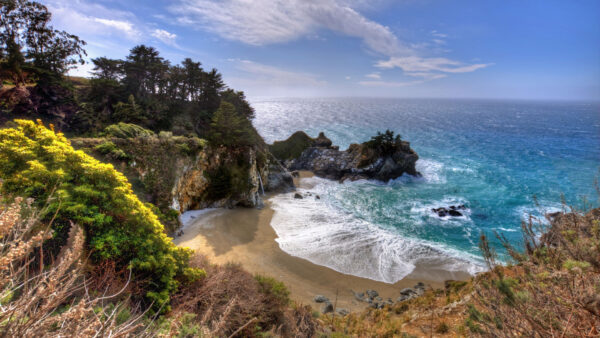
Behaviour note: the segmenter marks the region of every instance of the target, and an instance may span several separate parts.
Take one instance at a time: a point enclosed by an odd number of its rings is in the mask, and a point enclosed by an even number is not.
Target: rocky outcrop
[[[410,148],[410,144],[405,141],[396,141],[390,151],[384,154],[370,147],[368,143],[358,144],[353,144],[346,150],[342,151],[332,145],[322,132],[317,139],[312,139],[312,144],[304,149],[297,158],[287,160],[283,159],[285,166],[290,170],[308,170],[321,177],[339,180],[375,179],[385,181],[396,178],[404,174],[420,176],[415,167],[418,156],[416,152]]]
[[[261,195],[265,192],[286,192],[294,189],[293,179],[290,173],[279,164],[264,160],[264,154],[253,148],[244,148],[235,150],[221,147],[216,149],[208,149],[198,154],[195,162],[191,167],[185,168],[175,183],[172,193],[173,199],[173,207],[181,212],[212,207],[233,207],[237,206],[250,207],[258,207],[262,205]]]

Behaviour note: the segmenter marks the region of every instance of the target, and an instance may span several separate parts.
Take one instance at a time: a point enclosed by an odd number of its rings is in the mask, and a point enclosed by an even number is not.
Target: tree
[[[376,151],[379,155],[384,156],[389,156],[393,155],[401,144],[401,137],[399,134],[395,136],[393,131],[387,130],[383,134],[377,131],[377,135],[372,137],[369,141],[365,143],[367,147],[372,149]]]
[[[202,82],[202,92],[200,98],[200,108],[210,113],[215,112],[220,106],[221,101],[220,96],[221,91],[226,87],[222,79],[222,75],[214,68],[209,72],[204,74],[204,78]]]
[[[254,110],[250,105],[246,99],[245,95],[243,91],[236,91],[232,89],[227,89],[221,93],[221,98],[222,100],[232,104],[235,106],[237,112],[242,115],[251,120],[255,117]]]
[[[17,86],[25,83],[24,68],[29,68],[39,76],[54,75],[62,75],[75,64],[84,64],[83,56],[86,55],[83,47],[86,43],[76,36],[63,31],[55,30],[49,23],[51,16],[46,7],[38,2],[22,0],[0,0],[0,45],[3,51],[2,67],[4,76],[10,76]]]
[[[112,80],[117,81],[121,79],[123,75],[123,60],[110,59],[105,57],[100,57],[98,58],[92,59],[93,65],[94,63],[93,73],[96,78],[103,79]]]
[[[231,104],[226,102],[222,102],[219,108],[214,114],[210,125],[209,138],[209,142],[214,145],[222,145],[230,147],[254,145],[256,139],[253,127],[250,121],[236,112],[235,107]]]
[[[127,103],[122,102],[118,102],[114,107],[114,111],[112,116],[114,121],[133,123],[138,123],[143,120],[143,111],[141,107],[136,103],[134,96],[130,93]]]
[[[138,98],[144,98],[152,94],[158,93],[160,79],[165,76],[169,66],[168,62],[159,56],[159,52],[154,48],[143,45],[139,45],[132,48],[124,63],[124,69],[125,77],[123,81],[128,91]]]

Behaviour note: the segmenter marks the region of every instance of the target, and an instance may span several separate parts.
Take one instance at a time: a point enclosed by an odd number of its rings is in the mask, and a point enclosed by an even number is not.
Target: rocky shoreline
[[[395,304],[404,302],[422,296],[425,292],[427,288],[425,284],[420,281],[411,288],[404,288],[399,291],[399,296],[395,301],[391,298],[383,299],[376,290],[368,289],[363,292],[357,292],[350,290],[355,300],[361,302],[368,304],[368,306],[374,309],[382,309],[386,306],[394,306]],[[338,308],[336,305],[336,299],[333,304],[330,299],[324,295],[318,294],[313,299],[315,303],[323,304],[321,308],[321,313],[325,314],[328,313],[335,313],[339,315],[344,316],[350,313],[350,311],[344,308]]]

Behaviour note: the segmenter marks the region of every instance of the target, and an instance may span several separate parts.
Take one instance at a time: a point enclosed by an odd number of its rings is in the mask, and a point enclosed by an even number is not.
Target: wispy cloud
[[[352,8],[353,1],[340,2],[333,0],[310,1],[302,0],[180,0],[178,4],[172,6],[171,11],[180,16],[178,20],[181,24],[200,27],[213,32],[226,39],[239,41],[251,45],[263,45],[290,41],[303,37],[312,36],[320,29],[328,29],[349,36],[361,39],[368,48],[383,55],[394,55],[408,52],[408,48],[401,43],[388,27],[368,19]]]
[[[177,35],[175,34],[162,29],[154,29],[156,30],[152,31],[151,35],[160,41],[168,45],[175,46],[176,46],[176,41]]]
[[[50,0],[45,2],[52,14],[53,23],[62,28],[70,32],[84,36],[111,37],[122,37],[131,41],[138,41],[142,36],[142,32],[138,29],[133,21],[136,17],[132,13],[111,9],[98,4],[89,3],[85,1],[64,1]]]
[[[381,75],[380,72],[375,72],[365,75],[365,77],[375,79],[381,79]]]
[[[255,62],[248,60],[230,59],[229,61],[236,63],[235,68],[251,76],[250,79],[256,83],[260,82],[261,83],[273,85],[302,86],[307,86],[322,85],[326,83],[325,81],[319,79],[318,76],[310,73],[290,71],[276,67]]]
[[[250,45],[265,45],[286,42],[302,38],[308,38],[317,34],[319,30],[325,29],[348,36],[358,38],[371,51],[389,59],[379,61],[374,65],[381,69],[401,68],[407,76],[420,77],[425,80],[439,79],[450,73],[462,73],[474,71],[485,67],[490,64],[466,64],[445,58],[423,57],[421,49],[412,47],[416,44],[402,41],[387,27],[365,17],[357,10],[373,5],[364,0],[189,0],[179,0],[176,4],[170,7],[170,11],[179,16],[178,22],[183,25],[198,27],[212,32],[225,39],[237,41]],[[446,34],[434,30],[430,32],[433,37],[433,43],[438,46],[446,44]],[[377,72],[365,76],[377,80],[382,76]]]
[[[424,80],[415,80],[413,81],[361,81],[357,83],[361,85],[363,86],[378,87],[404,87],[423,83],[426,81]]]

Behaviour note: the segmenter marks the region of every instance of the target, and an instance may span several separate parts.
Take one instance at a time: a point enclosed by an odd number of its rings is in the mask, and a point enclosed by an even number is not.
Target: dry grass
[[[230,264],[222,266],[211,265],[204,256],[196,256],[192,265],[205,269],[208,277],[183,289],[173,297],[173,316],[182,318],[183,314],[193,314],[192,322],[203,328],[208,336],[236,336],[243,337],[254,336],[267,332],[275,336],[296,337],[312,337],[319,328],[312,317],[312,312],[309,307],[290,307],[287,289],[280,283],[270,278],[252,275],[244,270],[238,265]]]
[[[32,200],[24,201],[18,197],[11,205],[0,204],[0,337],[39,337],[60,336],[64,337],[79,336],[83,337],[94,336],[121,337],[131,335],[135,332],[140,333],[139,318],[123,318],[122,313],[123,307],[108,303],[110,296],[92,297],[84,280],[82,255],[84,243],[83,231],[79,227],[72,225],[69,241],[49,267],[38,264],[34,270],[32,253],[42,246],[43,241],[51,236],[48,225],[39,224],[36,212],[31,207]],[[43,250],[37,250],[40,254]]]
[[[507,267],[498,266],[495,259],[495,252],[488,247],[486,237],[482,236],[481,247],[491,272],[476,279],[474,307],[470,308],[466,324],[473,334],[484,336],[507,337],[598,337],[600,333],[600,208],[584,213],[571,209],[569,213],[559,214],[549,218],[550,223],[532,219],[522,224],[525,252],[521,254],[499,235],[516,265]],[[539,233],[545,234],[538,238]]]

